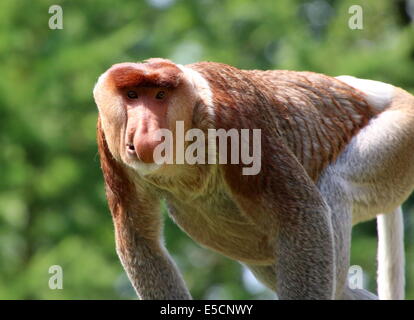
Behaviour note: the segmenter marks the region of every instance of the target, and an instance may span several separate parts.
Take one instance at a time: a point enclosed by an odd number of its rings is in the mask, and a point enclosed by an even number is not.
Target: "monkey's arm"
[[[330,210],[313,182],[306,173],[304,169],[290,151],[279,139],[272,140],[272,144],[267,144],[264,138],[262,158],[262,171],[256,176],[242,176],[240,166],[228,165],[224,166],[224,174],[231,193],[243,213],[250,217],[268,236],[268,241],[275,243],[275,248],[277,283],[277,293],[281,299],[332,299],[335,291],[335,272],[334,241],[331,223]]]
[[[128,275],[138,295],[142,299],[160,300],[169,299],[191,299],[190,294],[175,264],[167,252],[157,240],[148,238],[144,231],[135,227],[133,222],[134,218],[127,214],[114,218],[115,226],[117,252]],[[135,215],[141,214],[136,211]]]
[[[329,210],[325,205],[314,203],[312,201],[300,209],[296,209],[291,212],[292,217],[285,219],[279,219],[278,234],[276,237],[276,249],[278,258],[276,262],[277,292],[281,299],[333,299],[335,291],[335,274],[334,243]]]
[[[161,243],[161,219],[159,199],[135,183],[128,177],[126,168],[117,162],[112,156],[109,150],[101,127],[100,120],[98,120],[98,145],[102,169],[104,176],[107,196],[114,223],[115,229],[117,253],[140,299],[192,299],[180,274],[171,258]]]

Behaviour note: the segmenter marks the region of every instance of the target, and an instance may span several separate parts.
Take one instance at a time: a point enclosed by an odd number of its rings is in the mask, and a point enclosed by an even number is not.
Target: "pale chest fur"
[[[267,264],[274,260],[274,253],[273,246],[265,233],[261,231],[238,209],[236,205],[223,190],[218,190],[216,193],[205,196],[201,196],[188,202],[188,199],[178,198],[171,195],[166,195],[166,199],[169,209],[169,214],[179,227],[189,235],[193,239],[204,246],[220,253],[228,257],[245,263],[262,264]]]

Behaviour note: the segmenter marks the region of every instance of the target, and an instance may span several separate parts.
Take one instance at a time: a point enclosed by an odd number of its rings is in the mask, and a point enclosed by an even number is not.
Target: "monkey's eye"
[[[137,93],[135,91],[131,90],[127,92],[127,97],[130,99],[137,99],[138,97]]]
[[[164,98],[165,96],[165,91],[159,91],[156,95],[156,99],[159,99],[160,100]]]

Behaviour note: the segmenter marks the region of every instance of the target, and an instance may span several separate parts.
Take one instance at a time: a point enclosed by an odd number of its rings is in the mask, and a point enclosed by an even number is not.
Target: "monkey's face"
[[[195,103],[195,97],[188,82],[183,75],[182,71],[174,64],[167,61],[156,59],[155,61],[142,64],[134,63],[122,63],[113,66],[99,78],[94,90],[94,97],[99,110],[102,126],[109,149],[115,159],[124,163],[143,174],[154,172],[164,166],[154,163],[154,150],[163,141],[160,135],[161,130],[170,130],[175,137],[176,121],[183,121],[187,130],[191,124],[192,110]]]

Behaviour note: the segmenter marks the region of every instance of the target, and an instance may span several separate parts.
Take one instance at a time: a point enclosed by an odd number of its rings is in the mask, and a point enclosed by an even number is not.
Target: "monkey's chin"
[[[127,164],[138,173],[143,176],[154,173],[159,170],[162,166],[162,165],[154,163],[146,163],[139,161],[134,161]]]

